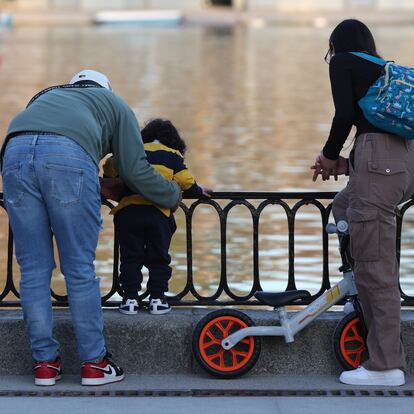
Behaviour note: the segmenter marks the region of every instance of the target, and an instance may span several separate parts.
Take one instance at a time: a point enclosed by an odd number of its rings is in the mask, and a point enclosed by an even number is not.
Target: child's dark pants
[[[164,292],[168,291],[168,282],[172,273],[170,266],[171,258],[168,252],[172,236],[177,228],[173,215],[167,217],[155,207],[144,205],[130,205],[117,212],[114,219],[115,225],[119,240],[120,248],[120,282],[124,298],[137,299],[143,278],[141,270],[143,265],[149,269],[148,289],[152,298],[164,298]]]

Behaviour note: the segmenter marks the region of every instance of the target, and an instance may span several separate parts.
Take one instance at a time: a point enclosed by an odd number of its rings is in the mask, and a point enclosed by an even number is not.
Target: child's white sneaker
[[[343,384],[358,385],[390,386],[399,386],[405,384],[405,375],[403,371],[399,369],[395,369],[380,371],[374,371],[368,370],[361,366],[355,370],[347,371],[342,372],[339,379]]]
[[[150,314],[154,314],[154,315],[167,313],[171,311],[171,307],[168,303],[165,298],[161,299],[158,298],[154,299],[150,298],[149,310]]]
[[[138,310],[139,307],[138,302],[136,299],[132,299],[124,298],[121,303],[119,307],[119,311],[124,314],[131,315],[137,314]]]

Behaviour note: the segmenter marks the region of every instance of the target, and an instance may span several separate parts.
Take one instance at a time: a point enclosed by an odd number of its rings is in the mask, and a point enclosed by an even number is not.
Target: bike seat
[[[259,291],[261,292],[256,292],[254,296],[263,304],[275,307],[281,307],[299,299],[301,299],[312,296],[309,291],[303,290],[294,290],[288,291],[275,293],[267,292]]]

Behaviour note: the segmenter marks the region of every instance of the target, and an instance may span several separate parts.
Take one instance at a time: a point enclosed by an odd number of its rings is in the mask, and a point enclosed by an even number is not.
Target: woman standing
[[[316,159],[314,169],[314,181],[320,173],[323,181],[339,174],[349,173],[350,178],[347,186],[333,200],[333,214],[336,221],[344,219],[350,223],[351,253],[353,257],[355,278],[368,330],[367,344],[370,358],[363,366],[351,371],[343,372],[340,377],[341,382],[354,385],[403,385],[405,381],[404,371],[406,366],[404,353],[400,338],[400,301],[398,265],[396,255],[396,227],[395,210],[398,204],[409,199],[414,192],[414,142],[390,134],[374,126],[367,121],[358,105],[358,101],[364,96],[369,88],[382,75],[382,66],[363,59],[348,52],[364,52],[378,58],[374,39],[367,26],[357,20],[350,19],[342,22],[333,30],[329,40],[329,49],[325,59],[328,63],[335,111],[330,133],[323,149]],[[356,136],[349,160],[338,156],[354,124],[356,128]]]

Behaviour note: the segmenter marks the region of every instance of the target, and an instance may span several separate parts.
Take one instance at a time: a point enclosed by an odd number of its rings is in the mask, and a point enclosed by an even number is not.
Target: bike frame
[[[284,336],[286,343],[294,342],[294,335],[299,332],[320,315],[338,302],[346,296],[355,297],[357,293],[353,272],[350,266],[346,264],[343,271],[343,278],[330,289],[302,310],[296,313],[292,317],[288,317],[285,307],[275,309],[279,316],[280,326],[259,326],[244,328],[237,331],[222,340],[222,347],[227,350],[231,349],[240,341],[249,336]],[[346,259],[346,244],[341,247],[341,256]]]

